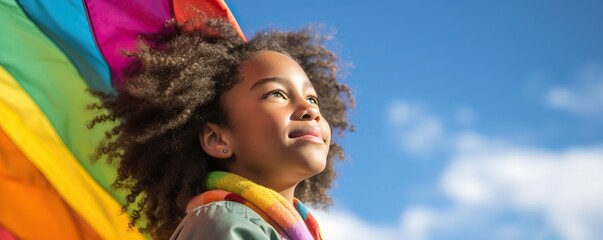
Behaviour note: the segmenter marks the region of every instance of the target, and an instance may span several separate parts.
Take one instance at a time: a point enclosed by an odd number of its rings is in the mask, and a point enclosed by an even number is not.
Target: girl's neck
[[[293,204],[294,194],[295,190],[295,186],[292,187],[279,192],[279,194],[283,196],[289,203]]]

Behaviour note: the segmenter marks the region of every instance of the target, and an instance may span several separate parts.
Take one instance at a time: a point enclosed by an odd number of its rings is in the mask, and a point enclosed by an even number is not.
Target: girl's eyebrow
[[[282,85],[285,85],[287,81],[285,79],[278,77],[268,77],[270,78],[265,78],[260,80],[256,82],[250,87],[250,91],[262,85],[266,84],[270,82],[274,82],[278,83]]]
[[[278,83],[282,85],[287,85],[289,84],[287,80],[283,78],[279,77],[268,77],[270,78],[265,78],[260,80],[255,83],[250,87],[250,91],[262,85],[272,82]],[[312,87],[312,83],[310,81],[306,81],[304,84],[303,88],[306,89],[310,88]]]

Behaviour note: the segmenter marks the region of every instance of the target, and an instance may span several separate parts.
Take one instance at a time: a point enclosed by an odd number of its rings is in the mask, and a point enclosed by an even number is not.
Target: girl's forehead
[[[262,79],[275,77],[293,80],[294,81],[300,81],[304,82],[309,81],[302,67],[294,60],[285,54],[273,51],[261,51],[251,57],[243,62],[240,73],[244,82],[251,84]]]
[[[283,69],[287,67],[298,66],[297,62],[287,55],[279,52],[267,50],[263,50],[254,54],[242,63],[243,68],[251,66],[253,69],[264,70],[262,71]],[[249,68],[244,70],[250,70]]]

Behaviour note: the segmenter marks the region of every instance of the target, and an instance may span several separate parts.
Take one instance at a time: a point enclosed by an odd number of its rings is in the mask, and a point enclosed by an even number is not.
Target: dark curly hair
[[[289,32],[270,30],[260,32],[245,43],[230,24],[217,18],[204,21],[205,31],[193,30],[186,24],[179,25],[173,20],[169,21],[164,32],[142,35],[136,51],[126,54],[135,60],[128,72],[128,80],[113,94],[89,90],[92,94],[101,100],[101,104],[89,104],[88,109],[109,110],[106,114],[98,115],[87,123],[90,129],[96,124],[107,122],[114,124],[113,128],[106,132],[106,137],[98,146],[92,160],[103,158],[116,166],[118,175],[112,186],[129,190],[122,212],[130,212],[130,227],[136,226],[143,232],[149,233],[153,238],[168,239],[185,214],[185,206],[192,197],[205,191],[207,173],[211,171],[224,170],[215,160],[201,149],[198,136],[206,122],[228,125],[228,120],[221,105],[221,95],[239,81],[239,66],[252,55],[263,50],[277,51],[288,55],[299,63],[309,78],[321,100],[319,106],[322,114],[332,129],[340,135],[344,132],[353,130],[347,119],[347,110],[353,108],[354,100],[349,87],[337,81],[338,62],[336,55],[324,46],[326,38],[310,28]],[[294,191],[296,197],[317,207],[327,207],[332,201],[327,192],[335,178],[334,159],[343,159],[343,149],[333,140],[328,154],[326,170],[301,182]],[[142,212],[146,218],[146,226],[140,222]]]

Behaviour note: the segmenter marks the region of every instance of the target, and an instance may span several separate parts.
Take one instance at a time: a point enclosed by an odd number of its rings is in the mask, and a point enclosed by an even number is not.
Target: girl
[[[137,61],[128,81],[116,94],[93,93],[103,101],[99,108],[109,109],[109,113],[95,118],[92,123],[121,120],[98,148],[97,157],[105,157],[119,168],[115,186],[130,189],[123,211],[132,211],[130,227],[136,226],[158,239],[244,239],[321,239],[318,226],[301,201],[323,208],[332,202],[327,193],[335,176],[333,164],[335,157],[343,158],[343,150],[332,138],[332,131],[340,133],[350,129],[346,112],[354,103],[350,90],[336,79],[336,56],[323,45],[324,38],[307,29],[295,32],[269,31],[262,32],[245,42],[229,23],[216,19],[205,21],[205,31],[194,30],[189,26],[172,24],[169,31],[148,38],[140,43],[138,51],[130,54]],[[140,223],[141,212],[147,220],[145,225]]]

